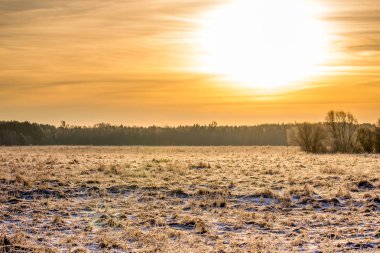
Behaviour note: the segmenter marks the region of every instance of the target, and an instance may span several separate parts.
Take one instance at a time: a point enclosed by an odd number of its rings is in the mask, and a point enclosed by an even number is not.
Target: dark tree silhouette
[[[219,126],[215,121],[208,125],[202,125],[196,124],[192,126],[164,127],[150,126],[152,127],[140,127],[116,126],[105,123],[101,123],[97,124],[92,127],[86,127],[70,125],[63,121],[59,127],[26,122],[20,122],[13,121],[9,122],[0,122],[0,145],[158,145],[191,145],[195,146],[208,145],[286,145],[286,131],[292,125],[278,124],[266,124],[254,126]]]

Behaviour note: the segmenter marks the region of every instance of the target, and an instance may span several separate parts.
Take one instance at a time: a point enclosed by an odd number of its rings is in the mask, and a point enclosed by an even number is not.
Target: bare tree
[[[337,152],[352,152],[356,149],[355,140],[355,134],[357,127],[357,120],[352,114],[348,112],[338,111],[329,111],[326,117],[326,122],[325,122],[327,126],[332,139],[332,151]]]
[[[325,146],[323,142],[326,138],[326,133],[324,129],[320,124],[302,123],[293,128],[288,131],[288,143],[292,145],[296,145],[300,146],[303,151],[311,153],[320,153],[326,151]]]

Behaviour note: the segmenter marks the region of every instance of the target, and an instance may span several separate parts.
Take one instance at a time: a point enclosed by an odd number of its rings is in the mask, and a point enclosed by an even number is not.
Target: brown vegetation
[[[375,131],[367,127],[367,128],[362,127],[357,130],[357,139],[359,143],[365,152],[370,153],[374,152],[376,140],[375,139]]]
[[[288,144],[300,146],[303,151],[311,153],[322,153],[326,152],[333,153],[360,153],[362,152],[371,153],[375,152],[380,154],[380,126],[371,126],[367,124],[359,125],[356,118],[350,112],[336,111],[331,111],[327,113],[326,120],[324,123],[304,123],[298,124],[294,127],[288,130],[287,136]]]
[[[340,152],[344,153],[348,152],[349,153],[355,151],[356,146],[355,143],[355,134],[357,127],[358,120],[350,113],[342,111],[329,111],[327,114],[325,123],[329,132],[331,136],[332,144],[331,148],[332,152]]]
[[[375,151],[376,153],[380,153],[380,119],[379,119],[375,129]]]
[[[312,153],[320,153],[325,151],[325,147],[324,142],[326,138],[326,134],[325,130],[321,125],[317,124],[306,123],[302,123],[289,130],[288,135],[289,140],[291,144],[294,144],[300,146],[302,150]]]
[[[23,147],[3,148],[0,153],[0,252],[234,252],[316,252],[379,251],[380,171],[378,155],[351,155],[347,154],[315,156],[301,152],[294,147],[170,147],[163,148],[143,147]]]

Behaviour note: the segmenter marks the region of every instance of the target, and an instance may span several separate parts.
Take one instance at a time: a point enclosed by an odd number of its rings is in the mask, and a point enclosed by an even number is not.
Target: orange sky
[[[226,81],[217,75],[196,70],[196,48],[192,39],[198,19],[203,13],[233,0],[131,0],[127,1],[111,0],[48,0],[0,0],[0,120],[25,120],[57,124],[62,120],[75,124],[91,125],[98,122],[133,125],[171,125],[201,123],[208,123],[215,120],[220,124],[252,124],[270,122],[318,121],[323,119],[326,112],[331,109],[349,110],[354,113],[361,122],[375,122],[380,115],[380,5],[377,0],[316,0],[324,9],[322,20],[334,28],[334,54],[340,55],[335,61],[327,62],[322,66],[327,70],[322,75],[306,81],[296,89],[291,89],[261,93],[248,87],[242,87],[232,81]],[[249,24],[235,29],[250,29]]]

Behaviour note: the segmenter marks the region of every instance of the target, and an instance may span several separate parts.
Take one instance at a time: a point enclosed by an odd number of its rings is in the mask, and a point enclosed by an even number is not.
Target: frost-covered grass
[[[289,252],[297,251],[315,252],[380,251],[380,155],[313,155],[302,153],[295,148],[279,147],[23,147],[1,148],[0,152],[0,245],[3,251],[18,252],[92,252],[96,251],[125,252]]]

